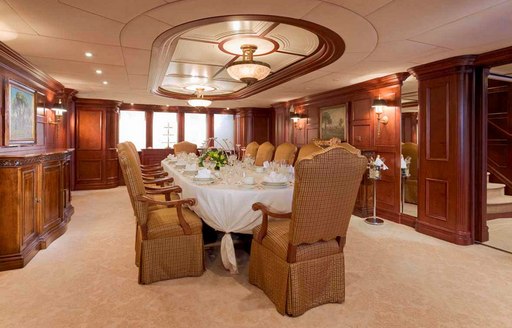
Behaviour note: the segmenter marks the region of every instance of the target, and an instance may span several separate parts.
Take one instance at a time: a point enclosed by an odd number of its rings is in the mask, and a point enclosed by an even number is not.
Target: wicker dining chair
[[[255,165],[258,166],[262,166],[265,161],[271,161],[273,156],[275,147],[269,142],[265,142],[258,147],[258,149],[255,160]]]
[[[255,159],[258,151],[259,145],[256,141],[253,141],[246,146],[246,148],[244,156],[253,158],[254,159]]]
[[[295,182],[291,213],[275,213],[261,203],[253,203],[252,210],[261,210],[263,215],[262,224],[254,229],[249,268],[249,281],[263,290],[275,305],[279,313],[297,316],[314,307],[326,303],[343,303],[345,295],[344,268],[344,248],[349,221],[353,210],[361,179],[366,169],[367,161],[365,157],[350,152],[342,147],[332,146],[298,161],[295,167]],[[280,220],[269,220],[269,216]]]
[[[293,144],[286,142],[281,144],[276,148],[276,149],[274,157],[274,161],[276,162],[283,161],[289,165],[293,165],[297,151],[297,147]]]
[[[175,144],[173,148],[174,150],[174,154],[176,154],[176,155],[183,152],[188,153],[197,153],[197,145],[193,143],[191,143],[187,141],[183,141]]]
[[[195,199],[186,199],[167,201],[160,201],[150,197],[151,193],[146,190],[137,162],[126,144],[119,144],[118,149],[119,161],[125,177],[128,190],[133,200],[132,204],[136,215],[137,223],[137,245],[139,273],[139,284],[148,284],[162,280],[191,276],[200,276],[204,270],[204,261],[202,231],[202,220],[194,213],[184,205],[195,205]],[[171,192],[182,192],[178,186],[164,187]],[[155,205],[161,205],[166,207],[155,207]]]
[[[306,157],[314,153],[322,150],[323,148],[313,143],[309,143],[307,144],[302,146],[299,151],[296,162],[297,162]]]

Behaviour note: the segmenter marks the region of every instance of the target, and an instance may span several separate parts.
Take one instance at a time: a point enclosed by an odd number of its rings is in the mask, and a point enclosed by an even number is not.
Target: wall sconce
[[[290,118],[293,122],[294,124],[294,128],[298,130],[302,130],[303,126],[304,125],[299,124],[301,119],[306,118],[307,118],[307,115],[296,113],[294,109],[294,108],[293,104],[290,108]]]
[[[387,107],[387,103],[385,99],[380,99],[380,95],[378,99],[374,99],[372,103],[372,107],[375,108],[375,112],[377,115],[377,119],[378,123],[377,128],[377,136],[380,137],[380,125],[382,124],[386,125],[390,119],[385,115],[381,117],[383,113],[385,107]]]
[[[55,124],[55,125],[59,124],[62,120],[63,114],[67,111],[62,104],[61,99],[59,99],[59,103],[52,108],[52,109],[55,113],[55,121],[53,122],[48,122],[51,124]]]

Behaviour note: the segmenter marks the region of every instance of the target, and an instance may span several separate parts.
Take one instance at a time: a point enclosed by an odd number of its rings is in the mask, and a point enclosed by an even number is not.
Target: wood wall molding
[[[4,43],[0,41],[0,66],[7,70],[24,78],[38,84],[41,87],[50,89],[55,92],[60,92],[65,88],[62,84],[41,70],[36,67],[31,63]]]
[[[478,55],[476,60],[475,65],[483,66],[487,68],[508,64],[512,63],[512,46],[510,47],[504,48],[493,51],[488,52]]]

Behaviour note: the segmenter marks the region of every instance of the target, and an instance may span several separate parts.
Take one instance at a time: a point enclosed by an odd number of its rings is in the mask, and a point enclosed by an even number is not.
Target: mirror
[[[505,65],[491,68],[487,83],[487,125],[488,129],[487,142],[487,210],[486,223],[488,228],[489,240],[484,242],[483,244],[512,253],[512,137],[512,64]]]
[[[418,149],[419,125],[418,84],[415,77],[411,76],[403,82],[401,98],[401,152],[403,159],[401,162],[402,171],[401,188],[401,212],[404,214],[417,217],[418,189]]]

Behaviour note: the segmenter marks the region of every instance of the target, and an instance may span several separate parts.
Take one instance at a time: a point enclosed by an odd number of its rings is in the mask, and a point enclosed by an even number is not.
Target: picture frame
[[[31,145],[36,144],[37,107],[37,94],[35,90],[13,80],[8,80],[5,93],[6,97],[5,102],[5,145],[9,146],[16,145]]]
[[[347,142],[348,118],[348,107],[345,103],[339,105],[321,108],[320,109],[320,140],[328,140],[332,138],[338,138],[343,142]]]

